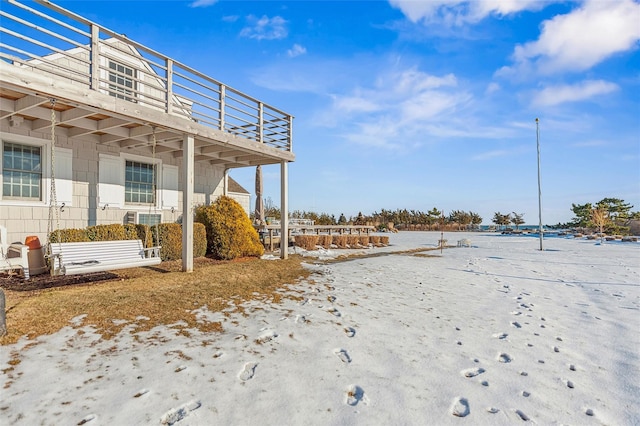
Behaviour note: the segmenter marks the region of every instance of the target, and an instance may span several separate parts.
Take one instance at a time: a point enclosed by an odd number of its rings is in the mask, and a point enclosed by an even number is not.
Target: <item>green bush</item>
[[[109,224],[107,225],[101,225],[91,226],[86,228],[88,237],[92,241],[110,241],[127,240],[124,226],[121,224]]]
[[[168,260],[177,260],[182,258],[182,225],[175,223],[164,223],[152,227],[150,233],[153,237],[153,244],[161,246],[160,252],[160,256],[163,261]],[[205,226],[200,223],[194,223],[194,233],[193,254],[194,258],[205,256],[207,243]]]
[[[194,258],[198,257],[202,257],[206,255],[207,249],[207,241],[206,228],[204,224],[195,221],[194,226],[194,245],[193,252]]]
[[[216,258],[227,260],[247,256],[260,257],[264,252],[264,248],[260,242],[258,234],[253,227],[249,218],[240,204],[228,196],[220,196],[212,205],[196,207],[195,216],[196,222],[203,223],[206,229],[207,245],[208,252]]]
[[[174,260],[181,259],[182,253],[182,228],[180,224],[176,223],[161,223],[163,224],[156,225],[152,227],[152,234],[155,246],[161,246],[160,252],[160,256],[163,261],[168,260]]]
[[[61,229],[57,231],[53,231],[49,234],[48,239],[50,243],[67,242],[86,242],[91,241],[85,229]],[[61,238],[58,241],[58,235]]]

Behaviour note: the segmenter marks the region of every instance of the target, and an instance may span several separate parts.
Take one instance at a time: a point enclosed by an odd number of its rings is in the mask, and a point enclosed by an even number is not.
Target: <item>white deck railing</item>
[[[2,0],[0,11],[0,59],[17,66],[53,75],[57,78],[171,114],[260,143],[286,151],[292,151],[292,116],[228,86],[179,62],[45,0],[26,1]]]

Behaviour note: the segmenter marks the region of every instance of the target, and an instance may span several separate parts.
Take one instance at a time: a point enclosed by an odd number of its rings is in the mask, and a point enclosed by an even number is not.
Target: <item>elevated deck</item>
[[[184,134],[195,136],[194,160],[230,168],[295,161],[292,146],[292,115],[245,94],[169,57],[45,0],[26,1],[2,0],[0,14],[0,119],[8,119],[12,126],[23,126],[32,131],[41,131],[50,125],[52,108],[60,134],[122,149],[133,148],[151,150],[152,143],[157,143],[156,153],[182,157]]]

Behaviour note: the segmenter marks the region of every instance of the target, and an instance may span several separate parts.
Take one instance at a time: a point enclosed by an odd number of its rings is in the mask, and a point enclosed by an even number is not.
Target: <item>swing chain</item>
[[[156,212],[157,204],[158,203],[156,190],[157,188],[157,178],[158,180],[157,171],[158,169],[156,161],[156,147],[157,143],[156,132],[156,126],[152,126],[152,155],[153,177],[152,181],[153,207],[154,213]],[[155,234],[156,239],[155,244],[159,246],[159,224],[156,224],[155,227]],[[151,219],[151,206],[150,204],[149,209],[149,216]],[[152,245],[154,244],[152,240]],[[147,240],[147,237],[144,238]],[[147,243],[145,240],[145,244]]]
[[[55,218],[55,230],[58,242],[61,243],[60,238],[60,229],[59,225],[60,217],[57,205],[57,199],[55,177],[55,153],[56,135],[55,131],[56,127],[56,114],[55,107],[56,101],[55,97],[50,99],[51,107],[51,130],[50,159],[51,157],[50,166],[51,167],[50,174],[50,194],[48,218],[47,233],[47,243],[49,243],[49,237],[52,230],[53,223]],[[47,244],[47,254],[50,254],[50,244]]]

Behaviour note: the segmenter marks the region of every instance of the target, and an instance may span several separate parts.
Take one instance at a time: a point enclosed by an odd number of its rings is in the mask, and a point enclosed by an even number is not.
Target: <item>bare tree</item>
[[[599,207],[601,208],[596,208],[592,209],[591,214],[591,221],[599,230],[601,241],[601,245],[604,237],[604,228],[610,221],[609,212],[603,207]]]

